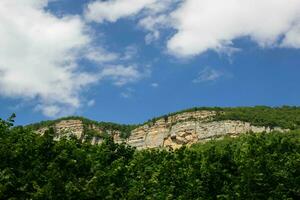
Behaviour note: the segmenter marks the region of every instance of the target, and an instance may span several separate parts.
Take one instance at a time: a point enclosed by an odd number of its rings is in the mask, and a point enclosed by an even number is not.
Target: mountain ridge
[[[233,110],[234,111],[239,111],[237,112],[246,111],[249,115],[249,111],[253,112],[267,111],[274,115],[282,114],[288,111],[293,111],[293,113],[289,113],[289,115],[292,114],[291,118],[295,117],[296,116],[298,118],[300,114],[300,106],[289,106],[285,105],[283,106],[273,107],[260,105],[258,106],[252,106],[230,107],[196,107],[184,109],[155,117],[141,123],[137,123],[130,124],[114,122],[104,121],[99,121],[85,117],[81,116],[67,116],[52,120],[43,120],[39,122],[33,123],[24,126],[34,128],[34,129],[38,127],[46,126],[52,123],[58,122],[62,120],[75,119],[79,119],[83,121],[86,121],[90,123],[97,123],[110,124],[124,126],[138,126],[161,119],[167,117],[186,112],[192,112],[201,110],[225,112],[230,112],[231,115]],[[219,119],[233,118],[237,118],[241,117],[241,115],[239,116],[232,116],[220,117]],[[300,121],[297,121],[297,126],[299,126],[300,128]],[[233,113],[236,114],[238,113]]]
[[[108,122],[99,122],[80,117],[74,116],[62,118],[55,120],[28,125],[42,135],[48,128],[53,128],[57,134],[57,140],[61,137],[73,135],[84,141],[89,140],[93,144],[98,144],[102,142],[105,137],[109,136],[113,138],[116,143],[120,143],[124,142],[139,149],[150,148],[165,148],[174,149],[179,148],[184,145],[188,145],[225,136],[235,137],[243,133],[251,132],[255,133],[277,131],[283,132],[300,128],[300,108],[288,106],[276,107],[257,106],[255,107],[237,107],[233,108],[207,107],[194,108],[180,111],[161,116],[148,121],[142,124],[136,125],[125,125]]]

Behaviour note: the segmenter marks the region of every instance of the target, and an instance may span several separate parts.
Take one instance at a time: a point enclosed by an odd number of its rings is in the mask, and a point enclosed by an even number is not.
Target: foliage
[[[223,112],[219,112],[219,113],[215,119],[218,120],[227,120],[225,119],[234,120],[238,120],[250,122],[251,124],[259,126],[278,127],[294,130],[296,129],[300,129],[300,107],[292,107],[288,106],[278,107],[273,108],[264,106],[258,106],[254,107],[247,107],[227,108],[223,108]]]
[[[114,144],[111,138],[107,137],[101,145],[92,145],[88,142],[83,143],[75,138],[68,139],[64,138],[58,141],[53,141],[54,133],[51,129],[42,136],[34,133],[31,128],[23,127],[12,128],[13,118],[8,121],[0,120],[0,199],[209,199],[300,199],[300,131],[296,130],[286,133],[276,133],[247,134],[235,139],[229,138],[213,141],[203,144],[197,144],[188,148],[184,147],[173,152],[162,150],[148,150],[138,151],[123,144]]]

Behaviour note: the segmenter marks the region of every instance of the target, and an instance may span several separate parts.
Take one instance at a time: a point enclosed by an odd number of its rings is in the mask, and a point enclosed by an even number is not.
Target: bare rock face
[[[39,134],[43,135],[49,128],[53,128],[56,134],[56,135],[55,139],[58,140],[62,137],[65,136],[74,136],[78,138],[79,139],[83,137],[84,128],[83,124],[81,120],[63,120],[49,127],[43,127],[37,130],[36,132]]]
[[[184,145],[188,145],[213,139],[223,137],[227,135],[233,137],[235,137],[242,133],[246,133],[251,132],[255,133],[264,132],[270,132],[274,130],[283,132],[288,131],[278,127],[273,129],[266,127],[262,127],[254,126],[247,122],[227,120],[221,121],[211,121],[212,117],[216,115],[216,111],[197,111],[193,112],[184,113],[172,116],[167,119],[160,119],[151,125],[147,124],[132,131],[131,135],[127,141],[129,145],[137,147],[137,149],[154,148],[158,148],[177,149]]]
[[[64,120],[62,121],[61,121],[56,124],[55,123],[54,129],[56,133],[60,133],[56,135],[58,135],[58,138],[62,136],[68,136],[72,135],[78,138],[79,139],[81,139],[83,136],[84,129],[83,124],[81,120]]]
[[[51,128],[53,128],[56,134],[54,140],[58,140],[62,138],[63,137],[67,137],[74,136],[78,139],[80,139],[83,141],[87,140],[86,139],[84,135],[84,125],[82,121],[81,120],[71,119],[69,120],[63,120],[51,126]],[[92,145],[100,144],[103,140],[103,139],[99,137],[93,136],[90,140]],[[42,135],[43,135],[45,131],[49,129],[50,127],[44,127],[40,129],[36,132]],[[103,132],[100,130],[96,129],[96,127],[89,127],[94,129],[100,132]]]
[[[179,123],[171,128],[170,135],[165,140],[164,147],[171,149],[175,149],[180,147],[183,145],[188,145],[196,143],[201,141],[205,141],[226,136],[226,135],[234,137],[242,133],[246,133],[251,132],[255,133],[264,132],[269,132],[273,130],[267,127],[261,127],[253,126],[249,123],[240,121],[225,120],[223,121],[214,121],[210,122],[196,121],[191,121],[183,123]],[[282,131],[282,129],[276,129]]]
[[[138,148],[136,149],[153,148],[159,148],[166,147],[165,142],[166,138],[168,138],[171,134],[177,136],[180,140],[180,133],[175,131],[175,128],[172,133],[171,128],[177,125],[175,124],[182,123],[186,123],[190,121],[201,120],[207,120],[214,116],[217,113],[214,111],[196,111],[194,112],[188,112],[174,115],[166,118],[162,118],[154,122],[153,124],[149,123],[137,128],[131,132],[131,136],[126,140],[127,144],[133,146]],[[184,127],[184,130],[181,130],[181,132],[188,132],[189,127]]]
[[[130,137],[125,140],[125,139],[120,138],[120,132],[116,130],[111,130],[106,132],[111,135],[116,143],[120,143],[124,142],[131,146],[138,148],[136,149],[155,148],[177,149],[184,145],[190,145],[199,142],[204,142],[211,139],[220,138],[227,136],[235,137],[242,133],[246,133],[251,132],[255,133],[277,131],[283,132],[288,130],[277,127],[273,129],[266,127],[262,127],[254,126],[247,122],[230,120],[218,121],[214,121],[212,120],[216,113],[215,111],[197,111],[193,112],[182,113],[160,119],[154,122],[150,122],[135,129],[131,133]],[[72,135],[78,137],[76,138],[85,140],[84,131],[84,126],[82,120],[63,120],[54,125],[53,127],[58,136],[57,139],[63,136],[68,136]],[[103,139],[97,136],[93,136],[90,141],[94,145],[102,143]],[[99,133],[103,133],[105,131],[96,125],[89,125],[88,129],[93,130]],[[43,128],[37,131],[38,133],[43,134],[47,129]]]

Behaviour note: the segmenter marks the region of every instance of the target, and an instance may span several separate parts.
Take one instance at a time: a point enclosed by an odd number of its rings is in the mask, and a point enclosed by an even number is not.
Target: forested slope
[[[296,130],[286,133],[274,133],[245,134],[238,138],[227,138],[202,144],[196,144],[189,148],[184,147],[176,151],[154,150],[147,150],[137,151],[129,146],[114,144],[112,140],[108,138],[100,145],[92,145],[88,143],[83,143],[75,138],[71,139],[62,139],[58,141],[53,140],[53,130],[49,130],[43,136],[35,134],[30,128],[22,127],[12,128],[13,118],[8,121],[0,120],[0,199],[300,199],[300,131]]]

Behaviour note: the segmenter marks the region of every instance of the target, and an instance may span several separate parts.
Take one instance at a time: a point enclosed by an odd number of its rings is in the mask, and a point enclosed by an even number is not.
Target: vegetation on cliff
[[[296,129],[300,129],[300,107],[282,106],[284,107],[275,107],[258,106],[254,107],[248,107],[226,108],[221,109],[224,112],[219,112],[215,119],[218,120],[237,120],[249,122],[254,125],[261,126],[265,126],[273,128],[274,127],[279,127],[287,129],[295,130]]]
[[[271,128],[275,127],[279,127],[293,130],[300,129],[300,107],[292,106],[273,107],[261,106],[256,106],[254,107],[197,107],[176,112],[172,113],[156,118],[152,119],[145,123],[154,122],[163,118],[167,120],[169,116],[170,117],[179,114],[187,112],[192,112],[204,110],[211,111],[216,111],[216,116],[211,120],[238,120],[246,122],[250,122],[252,125],[261,126],[271,127]]]
[[[238,120],[246,122],[249,122],[253,125],[260,126],[264,126],[272,128],[275,127],[279,127],[292,130],[300,129],[300,107],[285,106],[279,107],[256,106],[254,107],[237,107],[233,108],[227,107],[197,107],[176,112],[172,113],[159,117],[151,119],[143,124],[151,124],[155,123],[158,119],[164,119],[167,121],[169,117],[179,114],[187,112],[192,112],[204,110],[209,111],[215,111],[217,115],[210,120]],[[73,116],[69,116],[71,117],[66,117],[55,120],[41,121],[41,122],[33,124],[26,126],[34,130],[45,127],[50,127],[64,120],[69,120],[73,119],[82,121],[84,125],[85,134],[92,136],[106,137],[108,131],[120,131],[120,137],[125,139],[129,137],[131,133],[131,131],[142,124],[130,125],[120,124],[108,122],[100,122],[92,120],[83,117]],[[88,128],[93,125],[103,129],[103,133],[98,133]]]
[[[253,134],[245,134],[236,139],[228,138],[203,144],[197,144],[189,148],[182,148],[173,152],[161,150],[148,150],[138,151],[128,146],[115,144],[109,137],[100,145],[92,145],[88,142],[83,143],[76,139],[62,139],[58,141],[53,141],[54,133],[52,128],[42,136],[34,133],[31,128],[23,127],[12,128],[13,118],[6,121],[0,119],[0,199],[209,199],[300,199],[300,131],[296,130],[287,133]]]

